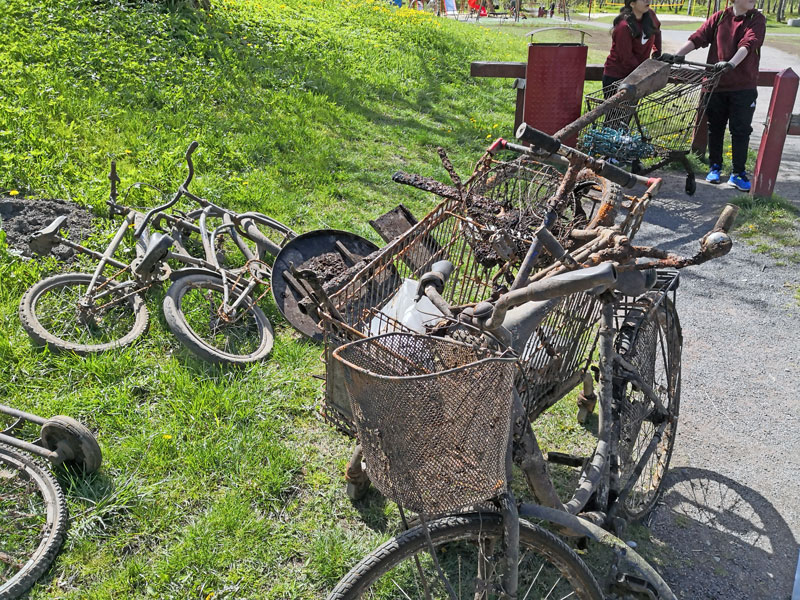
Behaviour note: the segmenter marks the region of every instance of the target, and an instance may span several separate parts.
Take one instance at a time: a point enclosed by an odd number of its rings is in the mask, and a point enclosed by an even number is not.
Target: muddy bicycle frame
[[[533,145],[534,150],[499,140],[486,152],[489,157],[503,146],[528,155],[539,151],[568,165],[556,193],[549,200],[543,222],[520,267],[509,291],[492,302],[480,302],[470,308],[471,326],[520,354],[537,329],[554,307],[553,300],[598,287],[613,288],[618,278],[625,281],[627,293],[636,296],[648,290],[646,270],[667,269],[659,279],[657,299],[649,309],[653,315],[677,285],[677,269],[724,255],[732,247],[727,232],[737,212],[733,206],[726,209],[711,232],[702,239],[700,252],[691,257],[681,257],[653,248],[631,246],[630,239],[638,229],[647,206],[660,188],[661,180],[639,177],[561,144],[554,138],[523,125],[517,135]],[[514,389],[513,432],[508,457],[521,467],[529,487],[540,504],[523,503],[518,506],[509,494],[501,503],[509,548],[515,548],[514,540],[518,539],[518,516],[543,519],[617,548],[626,562],[628,586],[646,585],[661,598],[675,598],[667,586],[649,565],[618,540],[597,525],[614,525],[618,509],[625,501],[657,447],[668,424],[676,419],[639,373],[613,346],[619,329],[616,324],[615,299],[609,291],[597,295],[601,305],[599,324],[599,428],[594,456],[585,465],[573,496],[566,504],[561,501],[548,474],[547,464],[530,425],[530,417],[518,391]],[[606,207],[586,229],[573,232],[583,243],[571,253],[566,252],[548,231],[575,183],[579,170],[587,167],[626,187],[645,185],[648,191],[632,205],[629,215],[619,224],[613,225],[613,207]],[[652,419],[657,424],[652,438],[634,466],[627,484],[620,489],[617,475],[619,444],[619,415],[615,413],[613,379],[623,378],[641,391],[655,407]],[[420,274],[418,296],[425,295],[452,325],[459,321],[452,317],[456,311],[441,295],[451,273],[458,268],[446,261],[434,263],[430,271]],[[341,326],[345,338],[366,337],[342,319],[342,308],[335,295],[324,319],[332,331]],[[385,250],[407,264],[415,258],[410,246],[398,241]],[[544,247],[555,259],[555,264],[531,276],[532,265]],[[362,456],[358,447],[348,466],[348,481],[359,480]],[[374,284],[390,277],[389,267],[362,270]],[[431,247],[433,238],[423,219],[414,235]],[[508,553],[508,589],[516,589],[514,569],[516,557]],[[354,314],[370,305],[359,303],[359,292],[353,291]],[[445,214],[470,192],[456,192],[451,208],[439,207]],[[600,509],[578,517],[593,497]],[[576,271],[580,260],[597,266]],[[634,260],[647,257],[657,260],[640,266]]]
[[[294,236],[293,232],[274,219],[255,212],[238,213],[225,209],[191,193],[187,188],[194,177],[194,166],[191,156],[198,146],[197,142],[192,142],[185,155],[188,168],[188,175],[171,200],[144,213],[126,207],[118,203],[116,164],[112,162],[110,175],[111,191],[108,203],[111,215],[123,215],[123,220],[105,251],[100,253],[61,237],[57,232],[66,218],[60,218],[33,237],[31,246],[41,253],[60,243],[98,260],[83,300],[83,309],[90,310],[92,302],[113,295],[116,303],[122,302],[131,296],[145,291],[155,283],[168,277],[173,280],[186,274],[205,273],[215,275],[223,281],[224,309],[226,313],[232,313],[245,302],[258,284],[268,283],[271,271],[263,258],[278,255],[281,246],[262,234],[256,227],[261,224],[278,231],[284,231],[286,240]],[[223,234],[229,235],[246,258],[246,266],[237,270],[230,270],[221,266],[217,254],[216,241]],[[137,258],[129,264],[113,258],[127,233],[133,227]],[[184,196],[202,207],[183,218],[164,212],[176,204]],[[198,233],[202,241],[204,258],[191,255],[183,245],[184,234]],[[157,232],[152,234],[147,230],[151,221],[154,228],[162,229],[165,222],[171,229],[172,236]],[[210,232],[207,226],[208,217],[222,217],[223,223]],[[101,282],[102,274],[107,265],[120,270],[113,276]],[[107,285],[117,276],[129,270],[133,279]],[[174,272],[165,267],[170,259],[187,266]],[[255,253],[241,238],[249,240],[256,245]],[[120,297],[118,291],[132,288]]]

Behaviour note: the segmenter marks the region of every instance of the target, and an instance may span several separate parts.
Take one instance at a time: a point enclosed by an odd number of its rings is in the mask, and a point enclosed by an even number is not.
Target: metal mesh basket
[[[498,257],[489,254],[496,229],[481,224],[467,215],[466,207],[460,201],[450,200],[441,204],[412,229],[388,245],[347,284],[330,298],[338,314],[335,320],[324,318],[326,374],[326,390],[323,413],[326,419],[347,434],[356,435],[340,365],[333,357],[333,352],[339,345],[365,337],[391,332],[412,332],[389,308],[397,291],[409,281],[416,282],[438,260],[449,260],[456,266],[441,294],[450,306],[463,307],[489,298],[502,286],[510,284],[518,267],[518,261],[512,260],[498,264]],[[525,377],[519,380],[519,389],[525,408],[533,420],[579,382],[596,338],[595,324],[599,316],[599,303],[593,296],[578,294],[554,301],[550,313],[531,338],[521,358]],[[425,333],[436,327],[444,318],[432,311],[418,333]]]
[[[612,157],[622,162],[630,162],[669,156],[676,152],[688,152],[691,136],[705,112],[709,95],[715,88],[721,74],[708,72],[704,67],[690,65],[671,68],[669,82],[665,87],[639,100],[624,101],[604,117],[584,128],[579,135],[579,148],[589,154],[596,156]],[[585,97],[587,111],[594,109],[617,91],[616,83]]]
[[[427,514],[440,514],[485,501],[507,489],[506,456],[509,442],[515,360],[446,339],[402,333],[392,333],[350,343],[340,347],[332,354],[341,366],[351,403],[353,417],[371,481],[383,495],[412,510]]]

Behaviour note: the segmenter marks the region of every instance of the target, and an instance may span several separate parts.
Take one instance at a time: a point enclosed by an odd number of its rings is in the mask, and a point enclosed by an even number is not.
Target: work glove
[[[684,63],[685,59],[684,55],[678,55],[666,53],[662,53],[658,59],[658,60],[674,64],[680,64]]]
[[[726,61],[718,61],[714,66],[714,70],[717,72],[723,72],[723,73],[731,71],[735,68],[735,65],[730,62]]]

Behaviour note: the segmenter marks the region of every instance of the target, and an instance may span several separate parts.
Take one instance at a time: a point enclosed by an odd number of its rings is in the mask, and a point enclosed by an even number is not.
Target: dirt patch
[[[325,284],[343,273],[347,271],[347,267],[341,255],[337,252],[328,252],[311,258],[306,261],[300,266],[300,270],[310,270],[316,273],[321,283]]]
[[[29,242],[35,233],[51,224],[53,220],[62,215],[67,217],[64,225],[61,230],[61,235],[75,242],[80,242],[86,239],[92,231],[95,216],[91,211],[74,203],[58,200],[39,200],[0,198],[0,227],[5,233],[7,245],[25,256],[34,256],[29,247]],[[74,259],[75,251],[63,245],[55,246],[51,253],[63,262],[69,263]]]

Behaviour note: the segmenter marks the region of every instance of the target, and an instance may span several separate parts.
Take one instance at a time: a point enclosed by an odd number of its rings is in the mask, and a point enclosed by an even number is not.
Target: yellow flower
[[[125,152],[126,154],[130,154],[133,152],[129,149],[126,149]]]
[[[162,438],[167,440],[172,439],[172,435],[168,434],[163,434]]]
[[[19,194],[19,191],[17,190],[10,190],[9,193],[10,196],[15,196]]]

